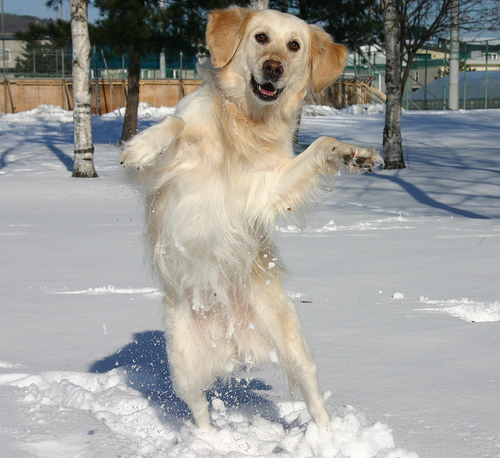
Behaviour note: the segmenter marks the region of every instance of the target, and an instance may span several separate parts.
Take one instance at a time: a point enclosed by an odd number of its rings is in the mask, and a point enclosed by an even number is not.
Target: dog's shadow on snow
[[[134,334],[132,342],[115,353],[101,360],[97,361],[90,367],[89,371],[95,373],[104,373],[120,367],[125,371],[127,385],[140,392],[155,408],[161,418],[180,427],[187,420],[193,420],[190,410],[184,402],[175,394],[170,376],[170,371],[166,349],[166,340],[162,331],[148,331]],[[258,415],[273,422],[280,421],[280,417],[277,405],[254,391],[271,390],[271,386],[257,379],[248,380],[232,378],[227,380],[216,380],[213,385],[206,393],[207,399],[220,398],[228,410],[236,410],[249,418]]]

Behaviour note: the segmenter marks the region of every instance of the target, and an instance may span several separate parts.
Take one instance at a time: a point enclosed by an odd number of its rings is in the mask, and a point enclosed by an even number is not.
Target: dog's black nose
[[[282,75],[284,71],[283,65],[279,62],[272,60],[268,60],[264,62],[263,67],[263,73],[272,81],[277,81]]]

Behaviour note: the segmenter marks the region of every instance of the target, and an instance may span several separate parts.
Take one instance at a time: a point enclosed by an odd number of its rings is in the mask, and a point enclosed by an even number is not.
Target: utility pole
[[[268,9],[269,7],[269,0],[251,0],[250,3],[250,7],[255,9],[260,10]]]
[[[5,46],[4,15],[4,4],[3,0],[1,0],[1,11],[2,45],[2,55],[3,63],[4,85],[4,108],[5,106],[4,112],[7,113],[7,86],[6,65]],[[0,110],[1,112],[1,107]]]
[[[62,73],[62,93],[63,109],[65,110],[67,109],[66,96],[65,75],[65,65],[64,46],[61,50]],[[63,20],[63,0],[61,0],[60,15],[61,23]]]
[[[460,49],[459,34],[459,0],[453,0],[451,14],[451,30],[450,51],[449,74],[449,109],[455,111],[459,109],[459,53]]]
[[[166,60],[165,51],[163,48],[160,53],[160,65],[159,63],[160,69],[160,78],[165,79],[166,77]],[[166,8],[165,1],[166,0],[161,0],[160,3],[160,8],[164,10]]]

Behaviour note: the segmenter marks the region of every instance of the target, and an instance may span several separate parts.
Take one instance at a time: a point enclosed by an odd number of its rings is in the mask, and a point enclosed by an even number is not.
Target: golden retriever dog
[[[203,69],[204,84],[178,104],[175,113],[137,135],[124,145],[121,163],[130,170],[145,191],[147,237],[152,259],[164,293],[167,348],[174,390],[190,407],[197,427],[210,429],[211,421],[205,391],[216,378],[227,376],[240,366],[269,362],[277,356],[289,379],[291,389],[299,387],[313,420],[320,426],[326,426],[330,420],[319,388],[315,360],[305,341],[294,305],[283,289],[284,270],[273,242],[275,219],[299,214],[319,192],[321,178],[337,173],[341,168],[360,171],[370,169],[381,157],[371,149],[358,148],[329,137],[320,137],[298,156],[294,154],[292,140],[302,102],[309,87],[318,92],[332,83],[342,71],[347,52],[319,27],[308,24],[294,16],[276,11],[232,7],[210,13],[206,37],[212,62]]]

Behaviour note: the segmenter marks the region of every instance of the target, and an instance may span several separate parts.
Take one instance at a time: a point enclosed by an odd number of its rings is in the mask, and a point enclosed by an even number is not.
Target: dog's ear
[[[218,68],[227,64],[232,58],[237,48],[246,29],[246,25],[254,13],[252,10],[238,7],[232,7],[222,10],[215,10],[209,14],[206,38],[211,55],[213,65]]]
[[[317,93],[331,84],[338,78],[344,67],[347,54],[347,50],[345,46],[334,43],[331,37],[320,26],[310,25],[312,37],[311,52],[311,78],[313,93]]]

